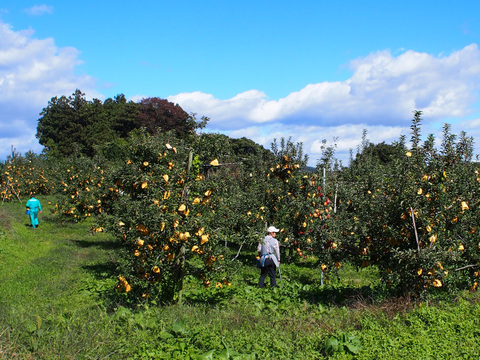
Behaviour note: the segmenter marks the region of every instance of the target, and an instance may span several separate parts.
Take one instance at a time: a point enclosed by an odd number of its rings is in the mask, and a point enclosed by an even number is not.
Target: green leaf
[[[172,338],[175,336],[173,335],[169,332],[162,330],[159,334],[159,338],[161,339],[165,339]]]
[[[42,320],[40,316],[37,315],[36,318],[36,330],[40,330],[42,324]]]
[[[333,337],[329,337],[325,344],[325,353],[328,355],[330,355],[336,352],[340,351],[341,347],[339,340],[335,337],[331,336]]]
[[[250,354],[246,354],[232,355],[232,360],[253,360],[257,359],[256,354],[254,353]]]
[[[122,306],[119,306],[115,313],[115,317],[120,318],[125,318],[131,316],[132,313],[131,312],[129,309]]]
[[[343,333],[342,336],[343,342],[343,346],[344,346],[352,353],[357,355],[361,348],[361,341],[355,335],[347,333]]]
[[[356,355],[360,352],[361,348],[361,343],[359,339],[355,338],[351,341],[349,342],[344,344],[347,349],[352,353]]]
[[[197,355],[197,360],[213,360],[214,349],[209,351],[203,354]]]
[[[224,349],[226,350],[223,350],[219,353],[217,355],[217,359],[220,360],[229,360],[230,356],[230,353],[228,349]]]
[[[186,331],[185,323],[183,322],[177,322],[172,326],[172,330],[177,336],[179,335],[183,335],[187,334],[187,329]]]

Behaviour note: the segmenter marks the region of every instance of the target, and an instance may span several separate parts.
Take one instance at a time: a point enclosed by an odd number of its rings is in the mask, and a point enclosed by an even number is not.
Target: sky
[[[480,2],[476,0],[451,1],[447,0],[398,1],[382,0],[296,1],[272,0],[134,1],[18,1],[0,4],[0,160],[5,159],[14,150],[23,154],[29,150],[39,154],[43,149],[35,135],[40,114],[52,97],[72,94],[78,88],[90,99],[106,99],[121,94],[134,101],[150,97],[160,97],[179,104],[186,112],[210,118],[205,132],[222,133],[234,138],[247,137],[269,149],[274,139],[284,138],[301,144],[313,167],[321,157],[322,140],[336,149],[336,156],[346,166],[351,152],[356,153],[364,132],[371,143],[394,143],[403,135],[409,140],[411,122],[415,109],[423,112],[422,135],[434,134],[440,146],[444,124],[450,124],[452,133],[459,135],[463,131],[475,139],[475,154],[480,154]]]

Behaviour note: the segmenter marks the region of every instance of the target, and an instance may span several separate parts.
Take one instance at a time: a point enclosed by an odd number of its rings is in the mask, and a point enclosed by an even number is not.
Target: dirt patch
[[[408,298],[403,297],[399,298],[392,298],[384,300],[379,303],[375,304],[371,304],[361,300],[359,300],[352,305],[352,308],[357,310],[370,312],[372,314],[381,314],[386,316],[390,321],[394,317],[398,315],[404,316],[408,312],[413,310],[417,306],[419,302]]]
[[[8,214],[4,209],[0,208],[0,230],[7,231],[7,230],[11,230],[12,223],[11,218]]]

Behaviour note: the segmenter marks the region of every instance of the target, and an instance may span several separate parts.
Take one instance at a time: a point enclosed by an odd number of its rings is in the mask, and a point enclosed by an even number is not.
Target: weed
[[[121,294],[115,291],[117,244],[107,233],[91,234],[89,223],[60,223],[48,215],[48,204],[37,230],[30,230],[21,203],[8,203],[0,210],[10,223],[0,241],[0,280],[2,287],[0,294],[0,358],[25,359],[75,358],[82,359],[251,359],[274,358],[297,359],[321,359],[327,356],[332,359],[413,358],[479,358],[478,343],[480,336],[480,295],[467,292],[445,296],[430,295],[426,300],[393,297],[380,283],[375,268],[357,270],[345,263],[339,270],[338,277],[326,278],[320,286],[321,272],[313,264],[282,265],[283,287],[257,289],[259,272],[246,256],[229,279],[231,286],[202,288],[192,279],[186,278],[183,305],[159,305],[152,302],[132,307],[122,301]]]

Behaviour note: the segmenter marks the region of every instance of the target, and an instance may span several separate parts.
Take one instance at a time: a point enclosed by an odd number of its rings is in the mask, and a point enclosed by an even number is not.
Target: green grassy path
[[[32,335],[44,334],[50,323],[57,323],[63,319],[70,319],[72,330],[79,325],[74,322],[84,322],[84,314],[89,312],[98,313],[95,309],[98,301],[83,290],[96,280],[97,274],[105,268],[111,267],[109,244],[114,243],[104,234],[91,235],[88,224],[60,224],[51,213],[48,201],[44,200],[43,211],[39,216],[40,226],[33,230],[29,225],[29,220],[24,211],[24,204],[19,203],[7,204],[0,208],[0,224],[2,228],[0,238],[0,333],[4,332],[18,338],[18,342],[25,342],[25,338]],[[56,334],[49,332],[54,338],[61,335],[64,339],[66,333],[57,329]],[[33,350],[39,346],[30,342]],[[86,333],[95,332],[94,328]]]
[[[87,282],[89,274],[83,267],[90,262],[94,263],[108,260],[105,255],[101,254],[94,245],[96,241],[100,241],[105,237],[102,233],[95,236],[90,235],[88,225],[68,224],[59,224],[49,213],[49,205],[45,204],[43,213],[39,216],[41,223],[37,229],[33,229],[28,226],[28,218],[24,213],[21,203],[11,206],[7,214],[10,229],[2,238],[0,245],[0,282],[6,285],[0,297],[0,302],[13,304],[31,306],[33,298],[43,299],[38,301],[39,306],[50,304],[61,303],[63,298],[70,296],[79,287],[78,280],[84,278]],[[69,299],[65,304],[72,303]]]
[[[328,359],[480,359],[480,295],[464,293],[425,303],[406,303],[400,299],[371,300],[354,297],[367,294],[357,291],[361,286],[378,282],[375,272],[363,273],[345,266],[339,278],[323,288],[318,285],[318,270],[284,264],[284,289],[257,289],[258,270],[252,266],[244,266],[232,280],[232,287],[221,289],[192,287],[186,297],[189,301],[183,305],[162,306],[153,304],[135,309],[117,308],[114,312],[101,296],[113,293],[115,242],[106,234],[91,235],[89,223],[61,224],[50,214],[48,199],[41,199],[44,206],[39,228],[34,230],[29,227],[22,203],[10,203],[0,207],[0,359],[219,359],[227,347],[243,355],[240,359],[325,359],[325,342],[331,336],[340,339],[348,333],[361,343],[361,351],[355,356],[344,347],[330,355]],[[347,307],[339,304],[337,299],[354,294]],[[197,356],[210,353],[216,356],[205,357]]]

